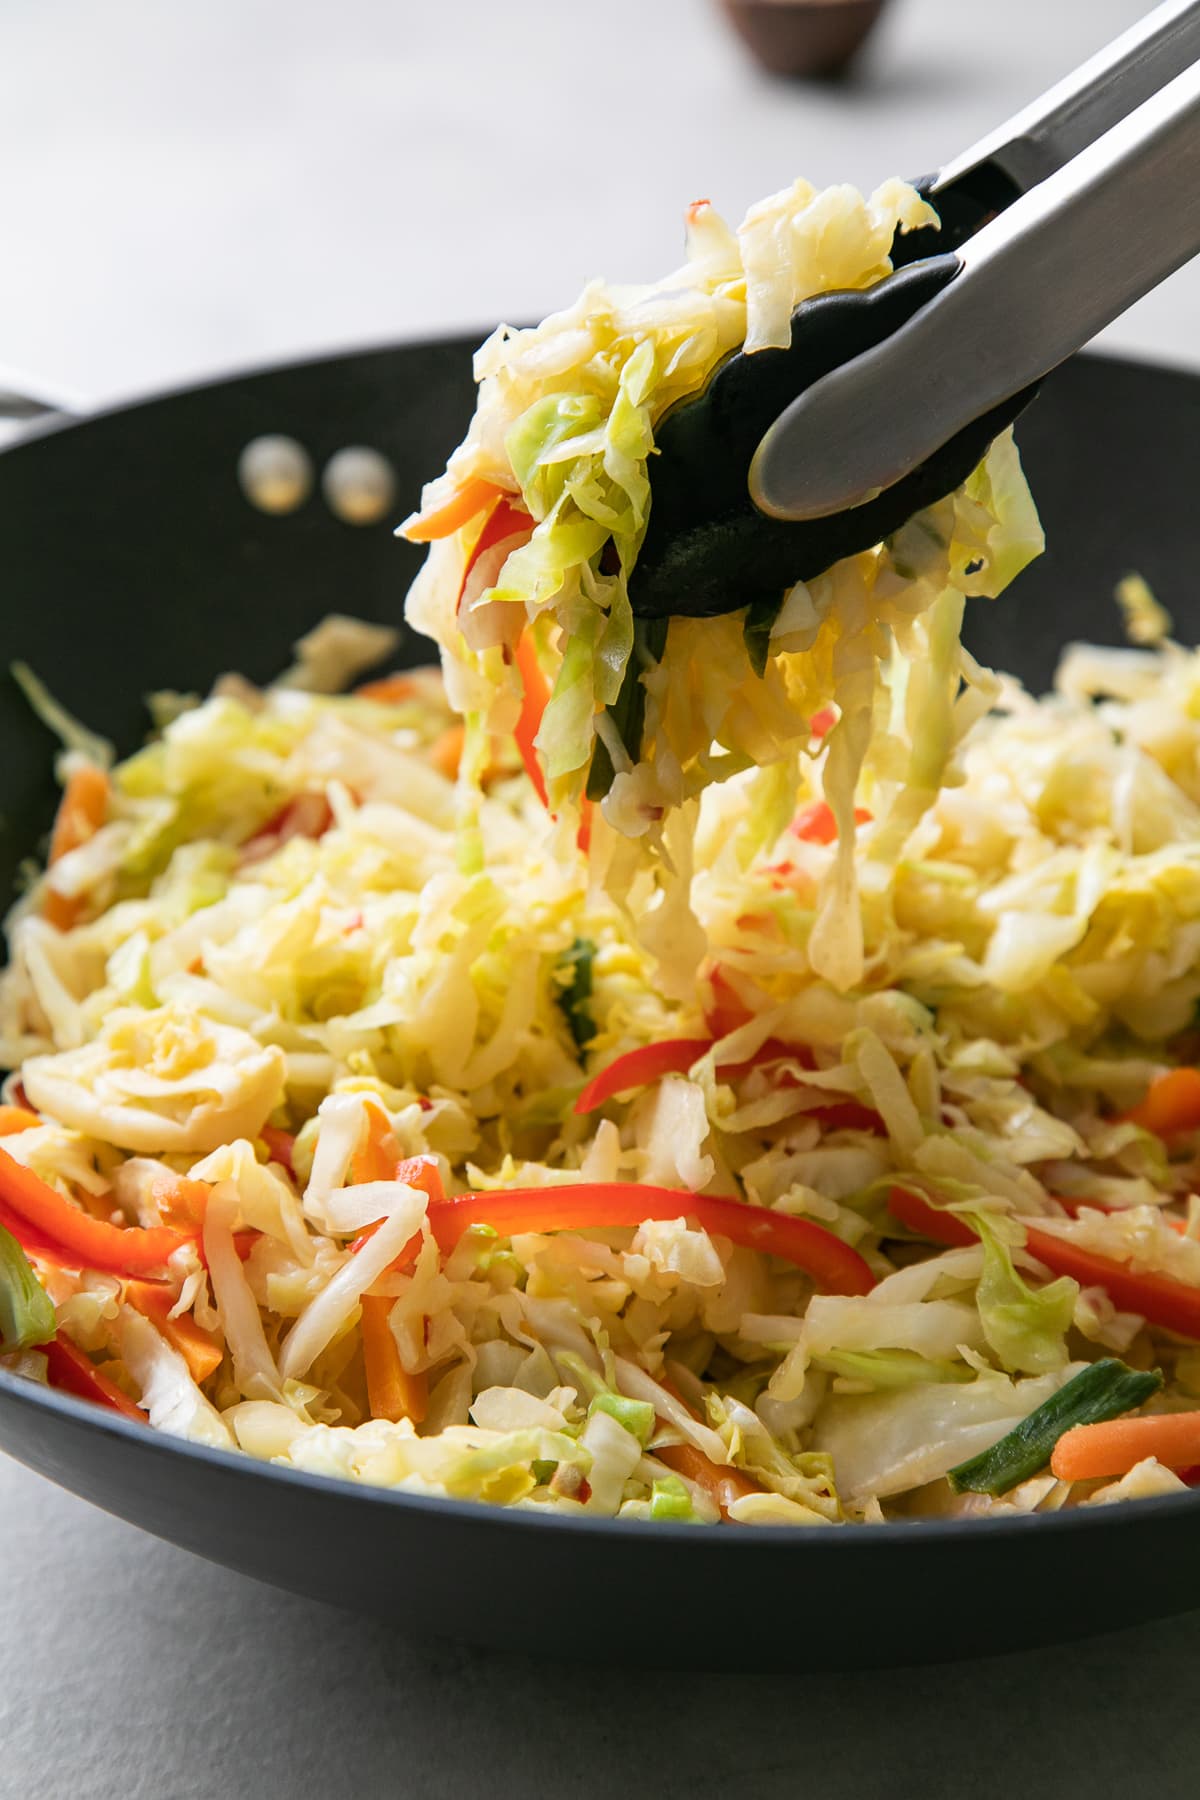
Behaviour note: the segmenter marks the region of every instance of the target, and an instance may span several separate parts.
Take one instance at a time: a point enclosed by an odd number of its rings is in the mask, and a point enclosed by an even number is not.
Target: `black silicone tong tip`
[[[920,260],[955,251],[1021,196],[1021,190],[1014,181],[991,161],[978,165],[939,192],[934,192],[938,179],[937,175],[924,175],[910,184],[935,207],[939,221],[938,225],[926,225],[910,231],[895,230],[890,255],[894,271]]]
[[[1018,192],[1005,176],[984,166],[973,186],[937,197],[943,228],[927,227],[896,238],[892,257],[904,266],[870,289],[828,292],[801,303],[793,315],[790,347],[734,354],[719,367],[701,394],[678,405],[660,422],[650,471],[652,502],[646,535],[629,582],[634,615],[645,620],[676,615],[705,617],[750,607],[760,611],[780,601],[787,589],[893,534],[917,512],[947,496],[967,478],[996,436],[1022,411],[1037,389],[1029,388],[960,432],[918,469],[862,506],[812,521],[784,522],[767,517],[754,506],[748,488],[749,466],[762,436],[790,401],[827,373],[892,335],[957,273],[954,249]]]

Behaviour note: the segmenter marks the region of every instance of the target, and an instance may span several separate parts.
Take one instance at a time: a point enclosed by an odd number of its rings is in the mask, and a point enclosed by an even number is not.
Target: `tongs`
[[[827,293],[801,303],[793,315],[790,347],[731,355],[698,396],[680,404],[660,422],[651,465],[651,517],[629,588],[635,614],[644,620],[706,615],[777,602],[787,588],[884,539],[920,510],[953,491],[1033,397],[1042,378],[1200,250],[1200,0],[1168,0],[1111,45],[940,172],[915,183],[938,211],[941,225],[897,236],[892,255],[895,272],[868,289]]]

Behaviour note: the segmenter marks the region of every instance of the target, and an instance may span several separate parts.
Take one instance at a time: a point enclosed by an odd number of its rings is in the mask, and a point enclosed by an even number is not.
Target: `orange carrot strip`
[[[720,1508],[722,1518],[730,1522],[729,1506],[736,1499],[763,1492],[760,1486],[742,1471],[728,1465],[716,1465],[691,1443],[653,1449],[652,1454],[675,1472],[703,1488]]]
[[[418,684],[410,673],[395,673],[364,684],[354,689],[354,697],[371,700],[383,704],[396,704],[412,698],[417,691]]]
[[[1073,1427],[1058,1439],[1051,1458],[1051,1470],[1059,1480],[1072,1481],[1124,1475],[1145,1458],[1154,1457],[1164,1466],[1185,1470],[1200,1461],[1200,1410],[1184,1413],[1129,1418]]]
[[[203,1226],[210,1189],[208,1184],[164,1170],[152,1177],[149,1187],[149,1199],[164,1224],[190,1236]]]
[[[404,522],[400,529],[402,535],[412,543],[426,543],[449,536],[498,499],[501,492],[495,484],[476,476],[459,486],[446,501],[430,510],[417,513]]]
[[[92,764],[83,764],[72,773],[62,795],[52,833],[49,861],[53,864],[92,838],[106,819],[111,785],[105,771]],[[83,898],[63,895],[48,886],[44,899],[43,914],[50,924],[61,930],[71,929],[83,909]]]
[[[376,1181],[390,1181],[397,1178],[397,1168],[401,1161],[400,1151],[390,1122],[381,1108],[369,1103],[366,1109],[367,1120],[365,1140],[355,1152],[350,1164],[350,1177],[353,1184],[363,1184]]]
[[[431,745],[429,754],[432,765],[450,780],[457,779],[465,744],[465,726],[460,723],[448,727]]]
[[[124,1291],[126,1300],[157,1327],[162,1334],[183,1356],[194,1380],[200,1384],[221,1364],[223,1352],[210,1333],[206,1332],[188,1315],[169,1316],[176,1297],[166,1284],[140,1280],[126,1282]]]
[[[1141,1102],[1124,1115],[1124,1119],[1165,1139],[1200,1129],[1200,1070],[1188,1066],[1167,1071],[1152,1080]]]
[[[424,1373],[411,1374],[403,1366],[389,1322],[389,1314],[394,1303],[393,1297],[366,1294],[361,1299],[361,1325],[367,1386],[371,1416],[397,1422],[406,1417],[419,1424],[426,1416],[428,1404],[428,1379]]]
[[[531,633],[526,629],[517,645],[516,658],[523,685],[523,697],[521,711],[514,734],[525,768],[543,806],[548,806],[548,791],[542,766],[534,743],[551,691],[537,658]]]
[[[43,1122],[39,1115],[20,1106],[0,1104],[0,1136],[15,1135],[26,1130],[40,1126]]]

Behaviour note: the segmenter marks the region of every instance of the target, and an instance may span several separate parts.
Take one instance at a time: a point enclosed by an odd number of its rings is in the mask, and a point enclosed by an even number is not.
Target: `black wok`
[[[0,1446],[67,1488],[175,1543],[272,1583],[391,1619],[407,1630],[576,1656],[705,1666],[857,1666],[949,1658],[1032,1645],[1200,1606],[1200,1493],[1046,1517],[821,1531],[709,1529],[550,1518],[352,1488],[167,1439],[0,1372]],[[26,660],[67,706],[129,751],[146,730],[141,695],[160,686],[202,690],[227,668],[265,679],[288,662],[291,642],[331,609],[394,623],[419,556],[388,528],[342,525],[317,494],[295,515],[269,518],[246,503],[234,473],[241,448],[259,433],[289,433],[321,464],[345,444],[371,445],[392,459],[403,511],[461,434],[472,402],[469,345],[464,339],[362,353],[257,373],[42,432],[0,455],[0,535],[6,660]],[[1132,568],[1147,577],[1187,637],[1197,630],[1195,481],[1200,430],[1200,376],[1082,356],[1055,376],[1020,425],[1020,439],[1051,549],[1000,603],[972,603],[969,638],[976,653],[1044,687],[1061,645],[1074,638],[1118,641],[1113,583]],[[52,741],[9,680],[0,676],[0,892],[43,837],[53,809]],[[424,645],[408,639],[402,658],[425,661]]]

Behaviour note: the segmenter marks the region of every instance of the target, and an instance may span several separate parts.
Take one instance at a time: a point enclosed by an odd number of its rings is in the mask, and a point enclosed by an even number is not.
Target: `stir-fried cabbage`
[[[100,1393],[138,1406],[155,1427],[281,1464],[424,1494],[655,1522],[829,1526],[911,1513],[1030,1511],[1174,1489],[1178,1476],[1145,1456],[1112,1482],[1014,1474],[1010,1493],[951,1492],[950,1470],[998,1444],[1085,1366],[1114,1355],[1164,1375],[1147,1417],[1200,1404],[1200,654],[1176,646],[1145,584],[1123,588],[1137,649],[1069,649],[1054,694],[1038,701],[977,667],[958,640],[965,606],[1000,591],[1041,545],[1013,443],[1001,438],[964,487],[881,545],[783,596],[761,660],[747,650],[744,617],[675,622],[655,655],[628,610],[657,420],[733,347],[781,343],[797,298],[884,275],[893,234],[929,217],[913,191],[893,182],[869,198],[797,184],[729,232],[706,204],[691,210],[685,268],[649,290],[592,289],[535,332],[499,332],[480,353],[477,416],[414,528],[439,538],[409,605],[444,659],[341,696],[320,691],[378,658],[387,640],[340,619],[304,639],[288,677],[264,691],[228,677],[207,700],[160,696],[155,738],[117,765],[22,676],[68,743],[54,861],[14,910],[0,995],[0,1055],[10,1070],[0,1163],[11,1294],[38,1331],[12,1334],[11,1364],[53,1378],[57,1351],[94,1363]],[[643,673],[644,719],[635,744],[618,700],[632,658]],[[71,802],[84,769],[93,812]]]
[[[672,405],[698,391],[732,347],[753,351],[790,342],[790,313],[801,299],[832,289],[866,287],[888,273],[893,236],[936,220],[914,189],[891,180],[866,199],[847,186],[818,193],[800,181],[753,208],[735,235],[705,201],[688,210],[686,263],[654,287],[616,289],[594,282],[575,305],[532,330],[499,329],[475,358],[480,399],[467,436],[407,527],[419,537],[435,533],[447,505],[469,514],[435,545],[407,603],[410,622],[439,641],[451,699],[475,731],[509,731],[521,702],[522,672],[512,652],[523,632],[554,684],[536,739],[554,809],[578,821],[586,793],[598,798],[618,841],[608,846],[610,884],[620,892],[645,861],[674,896],[661,910],[685,913],[679,839],[663,821],[710,785],[753,766],[762,770],[748,832],[773,837],[787,820],[801,758],[813,750],[812,719],[833,701],[840,714],[824,743],[820,778],[841,828],[841,850],[821,883],[811,944],[814,966],[841,988],[859,980],[864,962],[855,901],[853,791],[866,766],[888,770],[888,804],[877,830],[896,854],[943,782],[962,732],[991,696],[990,680],[961,649],[958,637],[965,595],[998,594],[1043,544],[1010,435],[1000,438],[966,486],[882,544],[781,595],[778,613],[757,648],[748,638],[763,629],[730,594],[730,615],[712,620],[673,619],[661,644],[633,624],[627,586],[651,505],[647,471],[657,422]],[[675,941],[654,945],[668,967],[691,977],[703,937],[674,927]],[[507,553],[498,565],[488,509],[503,499]],[[639,680],[645,693],[641,729],[631,726],[627,695]],[[482,583],[473,557],[482,542],[489,576]]]

